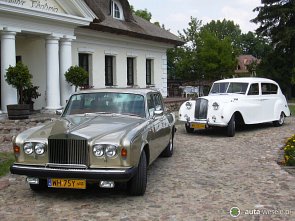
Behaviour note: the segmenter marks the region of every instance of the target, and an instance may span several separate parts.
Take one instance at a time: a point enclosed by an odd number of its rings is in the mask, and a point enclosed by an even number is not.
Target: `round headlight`
[[[25,144],[23,149],[24,149],[25,154],[30,155],[33,153],[33,144],[31,143],[27,143]]]
[[[104,154],[104,149],[103,145],[96,145],[94,146],[93,147],[93,152],[94,156],[98,157],[102,157]]]
[[[117,153],[117,147],[113,145],[109,145],[107,146],[105,152],[106,150],[106,156],[112,158],[110,157],[115,157]]]
[[[186,102],[186,104],[185,104],[187,109],[191,109],[192,105],[192,103],[190,102]]]
[[[42,143],[38,143],[36,144],[34,150],[35,148],[35,152],[37,155],[41,155],[45,153],[46,148],[45,144]]]
[[[213,105],[212,105],[214,110],[218,110],[219,108],[219,104],[216,102],[214,102]]]

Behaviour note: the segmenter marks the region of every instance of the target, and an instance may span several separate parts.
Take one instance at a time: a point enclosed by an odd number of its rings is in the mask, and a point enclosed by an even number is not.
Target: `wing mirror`
[[[62,115],[63,111],[63,109],[60,109],[56,110],[56,115]]]
[[[161,106],[157,106],[155,111],[154,112],[155,115],[158,116],[163,114],[163,110],[162,110]]]

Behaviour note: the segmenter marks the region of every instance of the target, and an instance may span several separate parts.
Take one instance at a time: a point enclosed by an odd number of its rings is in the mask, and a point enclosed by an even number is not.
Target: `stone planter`
[[[28,104],[17,104],[15,105],[7,105],[8,117],[9,120],[24,119],[28,119],[30,114],[30,105]]]

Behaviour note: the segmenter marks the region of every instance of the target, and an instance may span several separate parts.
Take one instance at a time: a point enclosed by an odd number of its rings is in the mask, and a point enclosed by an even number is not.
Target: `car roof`
[[[89,93],[107,92],[118,93],[128,93],[144,95],[151,92],[159,92],[155,89],[149,88],[105,88],[97,89],[93,88],[93,89],[80,90],[79,92],[75,92],[74,94]]]
[[[262,83],[260,82],[266,83],[270,83],[277,84],[276,82],[270,79],[265,78],[253,77],[243,77],[239,78],[234,78],[219,80],[214,82],[214,83],[231,82],[248,83]]]

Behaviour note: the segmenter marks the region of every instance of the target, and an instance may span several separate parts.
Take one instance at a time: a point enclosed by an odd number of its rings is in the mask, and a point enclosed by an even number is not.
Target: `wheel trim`
[[[279,125],[280,123],[282,125],[284,122],[285,117],[283,113],[281,113],[279,121]]]

